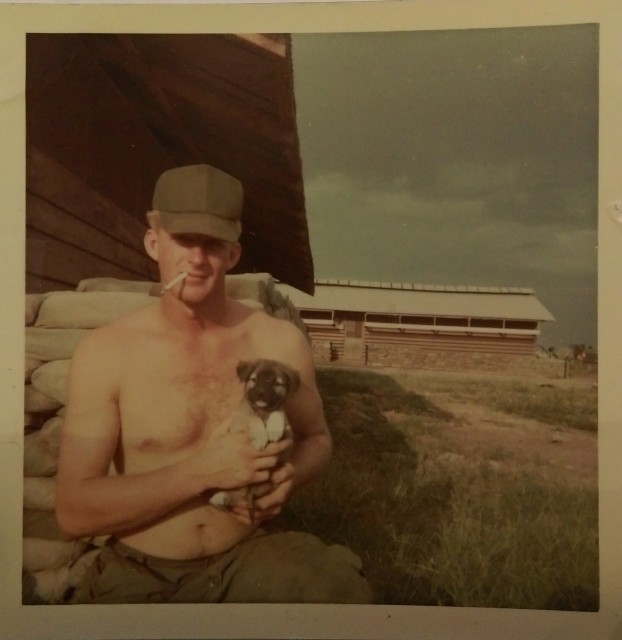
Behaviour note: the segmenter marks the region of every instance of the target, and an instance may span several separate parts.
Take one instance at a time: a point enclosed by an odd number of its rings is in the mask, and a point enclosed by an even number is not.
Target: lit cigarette
[[[175,286],[175,285],[183,280],[188,276],[188,272],[180,272],[178,275],[161,289],[161,293],[163,293]]]

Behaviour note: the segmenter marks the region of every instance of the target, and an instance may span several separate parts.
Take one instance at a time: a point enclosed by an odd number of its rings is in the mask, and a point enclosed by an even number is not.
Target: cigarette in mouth
[[[162,293],[163,293],[175,286],[176,284],[184,279],[188,276],[188,272],[182,271],[172,280],[162,287],[161,292]]]

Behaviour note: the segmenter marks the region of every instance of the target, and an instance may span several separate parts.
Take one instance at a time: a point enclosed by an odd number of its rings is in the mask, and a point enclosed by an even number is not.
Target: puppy
[[[297,390],[300,384],[300,378],[298,372],[283,363],[272,360],[259,359],[251,361],[243,361],[238,364],[237,371],[238,378],[244,383],[244,393],[240,408],[230,428],[231,431],[247,431],[252,445],[258,450],[263,450],[269,442],[277,442],[285,436],[289,428],[285,414],[282,408],[289,395]],[[260,486],[252,486],[244,489],[218,492],[209,499],[212,505],[223,508],[230,507],[245,500],[249,503],[252,518],[254,498],[261,494]]]

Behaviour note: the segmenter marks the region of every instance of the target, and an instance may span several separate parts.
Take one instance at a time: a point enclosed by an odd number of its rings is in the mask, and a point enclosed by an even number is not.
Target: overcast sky
[[[308,218],[316,276],[433,284],[531,287],[558,322],[545,324],[540,342],[544,347],[575,343],[596,344],[597,152],[598,118],[598,34],[596,25],[577,26],[369,34],[306,34],[293,36],[294,76]]]

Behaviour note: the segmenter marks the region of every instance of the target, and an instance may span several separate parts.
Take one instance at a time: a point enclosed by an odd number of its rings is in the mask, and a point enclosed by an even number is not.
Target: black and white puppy
[[[297,390],[300,384],[300,378],[298,372],[284,363],[266,359],[251,360],[238,363],[237,372],[238,377],[244,384],[244,393],[240,408],[230,428],[231,431],[247,431],[252,445],[258,450],[263,450],[269,442],[277,442],[285,436],[289,428],[283,406],[289,395]],[[229,507],[243,501],[248,501],[251,505],[255,495],[253,486],[247,489],[218,492],[211,497],[210,504],[220,507]]]

